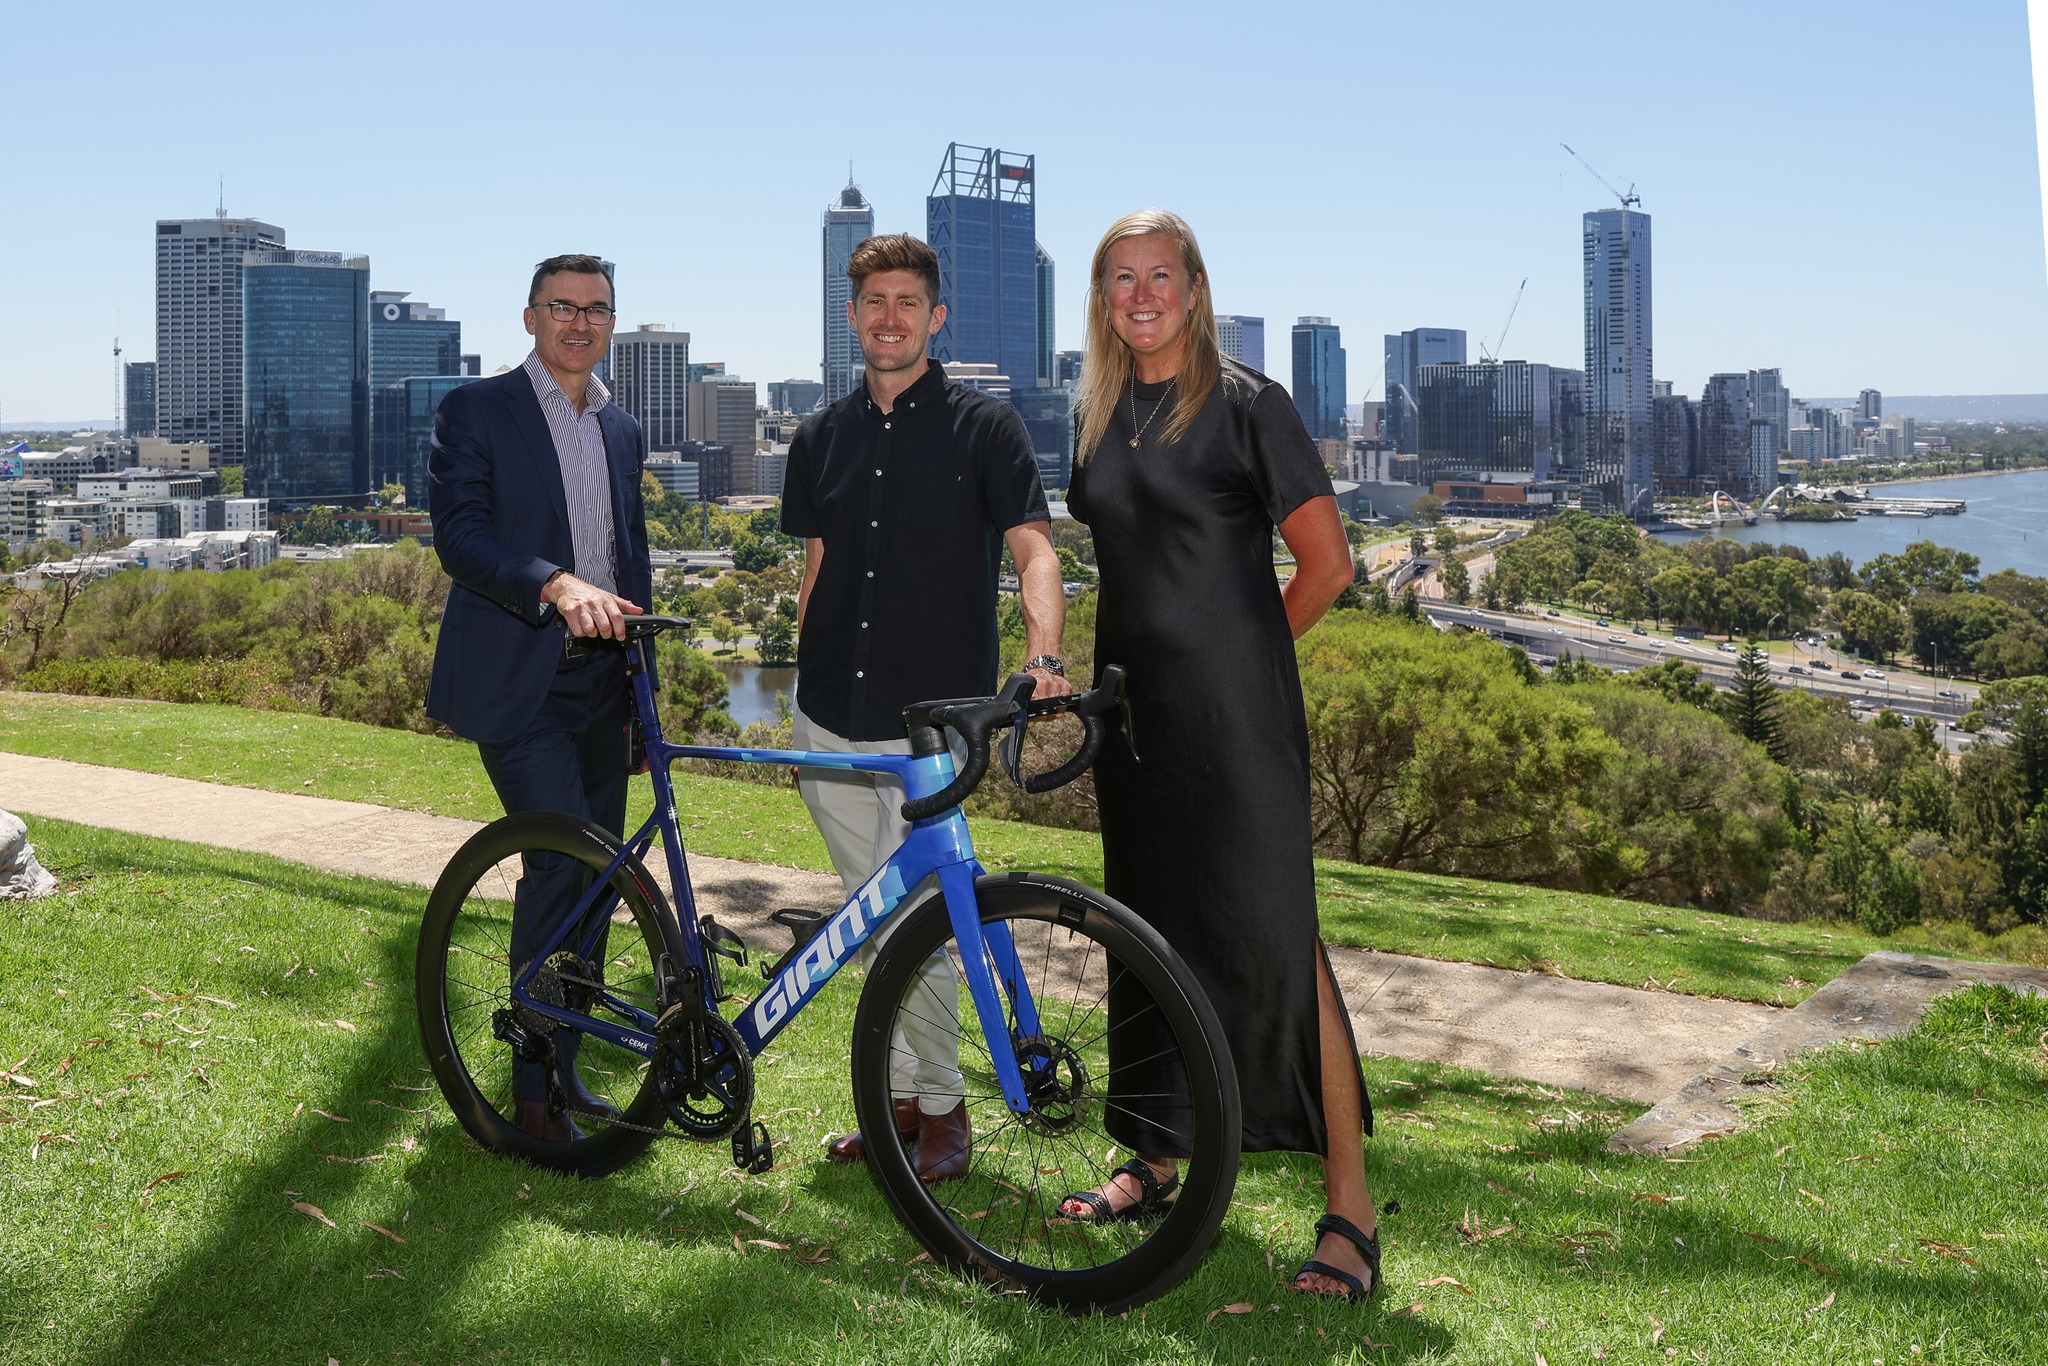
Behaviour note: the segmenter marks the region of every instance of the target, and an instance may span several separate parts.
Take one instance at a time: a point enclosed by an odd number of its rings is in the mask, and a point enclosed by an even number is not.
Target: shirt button
[[[886,431],[892,428],[892,423],[886,421],[884,425]]]
[[[866,577],[872,579],[874,576],[874,571],[866,571]]]
[[[869,623],[864,620],[861,624],[862,629],[868,629]]]
[[[883,472],[881,469],[876,469],[874,472],[877,477],[881,476]]]
[[[879,525],[878,520],[871,520],[871,527],[878,527]]]
[[[864,671],[860,671],[856,670],[856,678],[864,678]]]

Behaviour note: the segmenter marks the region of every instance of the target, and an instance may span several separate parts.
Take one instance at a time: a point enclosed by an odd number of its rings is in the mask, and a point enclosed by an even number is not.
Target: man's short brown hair
[[[539,295],[545,278],[556,273],[578,273],[604,276],[614,305],[616,301],[615,288],[600,258],[585,254],[564,254],[551,257],[537,264],[530,285],[528,306],[532,307],[540,302]]]
[[[938,258],[930,245],[908,234],[890,234],[867,238],[856,246],[850,256],[846,272],[853,285],[856,298],[867,278],[876,274],[893,271],[907,271],[919,275],[925,283],[929,301],[935,306],[940,302],[941,285]]]

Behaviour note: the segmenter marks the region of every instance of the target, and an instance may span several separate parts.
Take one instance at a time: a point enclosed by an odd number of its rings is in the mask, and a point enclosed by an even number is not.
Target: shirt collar
[[[533,383],[537,397],[545,404],[552,398],[566,406],[573,407],[552,374],[538,356],[537,351],[531,351],[522,366]],[[594,373],[589,376],[585,394],[585,415],[594,414],[610,403],[610,392]]]
[[[948,382],[942,364],[935,359],[931,359],[924,374],[908,388],[897,395],[894,406],[911,405],[937,398]],[[863,410],[869,414],[879,416],[882,411],[867,393],[864,376],[861,389]]]

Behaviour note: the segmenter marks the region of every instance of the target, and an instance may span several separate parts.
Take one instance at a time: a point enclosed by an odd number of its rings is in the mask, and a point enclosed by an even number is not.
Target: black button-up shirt
[[[789,449],[780,525],[786,534],[825,541],[822,566],[809,596],[798,648],[798,701],[806,714],[826,729],[853,740],[902,739],[904,708],[919,701],[989,695],[997,684],[996,594],[1004,531],[1049,516],[1028,432],[1012,406],[947,379],[936,362],[883,413],[863,386],[804,422]]]

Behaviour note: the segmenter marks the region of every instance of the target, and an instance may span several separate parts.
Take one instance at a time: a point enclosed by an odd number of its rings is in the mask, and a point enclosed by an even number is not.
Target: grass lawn
[[[854,991],[834,990],[764,1058],[761,1108],[792,1164],[745,1180],[713,1149],[668,1142],[606,1181],[582,1184],[517,1167],[472,1148],[427,1084],[411,1016],[410,971],[419,891],[321,874],[278,861],[43,821],[36,838],[66,891],[42,902],[0,904],[0,1063],[11,1070],[1,1099],[0,1362],[624,1362],[762,1360],[1345,1361],[2011,1362],[2034,1359],[2048,1300],[2048,1003],[1979,991],[1938,1009],[1928,1029],[1878,1047],[1838,1049],[1793,1069],[1748,1132],[1666,1163],[1606,1155],[1600,1144],[1631,1113],[1583,1096],[1424,1065],[1368,1062],[1382,1123],[1367,1151],[1387,1249],[1388,1295],[1367,1309],[1296,1299],[1282,1284],[1320,1207],[1313,1162],[1284,1154],[1251,1157],[1217,1248],[1187,1285],[1124,1319],[1067,1320],[969,1288],[919,1261],[863,1172],[825,1164],[818,1141],[847,1124],[845,1043]]]
[[[1317,879],[1324,934],[1333,943],[1691,994],[1790,1005],[1871,950],[1891,948],[2027,962],[2048,962],[2048,935],[2030,927],[1995,941],[1959,928],[1938,936],[1918,926],[1885,940],[1840,925],[1785,925],[1606,897],[1317,860]],[[484,821],[501,813],[471,744],[310,716],[225,707],[0,693],[0,749],[263,789],[369,802]],[[795,790],[678,772],[679,811],[692,852],[829,871],[827,855]],[[1100,844],[1093,834],[1006,821],[975,820],[977,848],[990,869],[1034,869],[1101,884]],[[650,786],[640,780],[633,785],[628,818],[636,826],[650,810]]]

